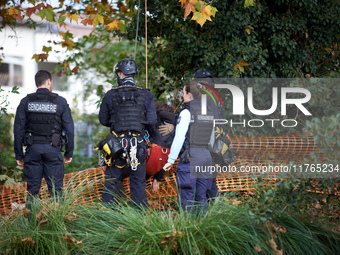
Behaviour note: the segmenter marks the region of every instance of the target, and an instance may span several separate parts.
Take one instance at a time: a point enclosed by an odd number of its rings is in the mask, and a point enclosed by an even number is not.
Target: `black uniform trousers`
[[[145,161],[147,153],[147,146],[144,139],[140,135],[137,139],[138,142],[137,147],[137,155],[138,163],[137,170],[132,170],[132,168],[128,167],[129,174],[130,180],[130,189],[131,199],[134,205],[139,207],[147,208],[146,185],[146,178]],[[105,176],[105,181],[104,188],[102,194],[102,201],[105,203],[113,203],[117,202],[118,198],[119,189],[127,162],[126,159],[120,157],[114,160],[116,161],[112,165],[106,167]],[[131,144],[130,139],[135,137],[127,136],[123,138],[125,138],[128,143],[127,147],[127,151],[130,155],[130,148]]]
[[[49,144],[33,144],[27,147],[26,152],[24,159],[24,173],[25,179],[27,183],[27,189],[28,195],[27,197],[28,207],[30,210],[30,204],[33,200],[32,196],[37,196],[40,194],[41,182],[43,177],[45,178],[48,188],[51,197],[56,195],[61,196],[62,192],[63,183],[64,177],[64,170],[63,157],[59,147],[54,147]]]

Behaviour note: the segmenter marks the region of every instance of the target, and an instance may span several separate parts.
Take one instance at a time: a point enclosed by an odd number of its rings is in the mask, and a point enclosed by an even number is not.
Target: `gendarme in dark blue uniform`
[[[208,70],[204,69],[200,69],[193,75],[193,79],[197,82],[201,82],[203,86],[206,84],[210,86],[211,86],[213,80],[213,76],[212,75]],[[208,97],[208,105],[210,105],[212,112],[213,112],[216,119],[222,119],[224,118],[223,109],[219,102],[218,98],[214,97],[215,98]],[[211,188],[207,190],[207,195],[208,199],[215,200],[215,198],[219,197],[220,196],[216,180],[216,173],[215,175],[212,182]],[[211,145],[213,146],[213,142],[215,141],[215,134],[213,137],[214,140],[213,140]],[[218,127],[221,128],[221,126]]]
[[[176,171],[176,183],[178,190],[178,201],[183,210],[194,214],[197,208],[199,212],[207,208],[207,190],[211,188],[212,183],[212,179],[209,173],[205,173],[197,170],[212,166],[212,159],[208,148],[209,142],[213,128],[213,118],[212,114],[201,119],[200,113],[201,99],[200,101],[201,94],[196,86],[191,86],[188,83],[183,89],[183,97],[185,104],[184,109],[180,112],[178,121],[176,128],[174,140],[172,144],[167,162],[164,167],[164,170],[168,171],[180,154],[180,159]],[[211,121],[205,121],[208,116]]]
[[[31,200],[31,196],[36,196],[40,193],[41,181],[44,176],[47,183],[49,192],[52,196],[52,180],[56,192],[61,195],[63,185],[64,173],[64,168],[63,161],[68,164],[72,159],[74,144],[74,125],[70,109],[65,98],[51,92],[52,88],[52,80],[49,72],[41,70],[36,73],[36,83],[38,88],[36,92],[28,95],[22,99],[17,109],[14,124],[14,149],[17,162],[19,166],[24,166],[24,175],[27,183],[28,201],[28,207]],[[68,141],[65,149],[64,160],[60,149],[63,129],[64,130]],[[27,145],[25,155],[23,152],[23,144]]]
[[[103,202],[107,203],[111,203],[115,201],[115,196],[119,191],[119,187],[125,167],[129,167],[130,184],[131,200],[136,204],[143,207],[147,207],[145,169],[145,162],[147,150],[147,146],[144,137],[144,130],[155,125],[157,121],[156,109],[153,94],[148,90],[137,87],[132,77],[137,73],[137,67],[134,61],[129,59],[123,59],[116,64],[115,69],[119,86],[108,91],[104,97],[100,107],[99,116],[99,120],[101,124],[110,128],[111,132],[117,135],[119,141],[125,149],[126,153],[116,158],[113,164],[106,167],[105,176],[105,183],[102,198]]]

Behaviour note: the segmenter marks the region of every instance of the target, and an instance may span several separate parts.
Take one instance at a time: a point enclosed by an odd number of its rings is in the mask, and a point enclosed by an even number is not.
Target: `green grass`
[[[99,203],[90,206],[78,205],[76,203],[82,190],[86,189],[89,185],[81,184],[72,193],[68,192],[64,202],[60,204],[53,201],[43,203],[37,199],[34,207],[38,214],[37,221],[29,221],[20,210],[0,220],[0,254],[243,254],[273,254],[282,248],[283,254],[340,254],[340,235],[327,229],[321,225],[305,223],[288,215],[283,215],[263,224],[251,212],[249,207],[240,205],[235,206],[222,199],[210,205],[203,215],[189,215],[176,209],[162,210],[149,209],[145,211],[134,208],[123,202],[110,208],[104,207]]]

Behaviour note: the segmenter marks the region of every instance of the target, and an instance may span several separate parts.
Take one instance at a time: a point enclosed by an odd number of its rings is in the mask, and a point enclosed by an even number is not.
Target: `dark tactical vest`
[[[134,85],[125,85],[112,89],[112,103],[113,109],[111,112],[110,125],[111,123],[111,131],[118,133],[124,131],[134,131],[143,134],[145,129],[145,124],[147,124],[146,118],[145,99],[145,94],[144,89],[138,87]]]
[[[47,94],[41,94],[33,93],[28,95],[28,108],[26,124],[25,130],[26,134],[30,133],[33,137],[33,142],[38,143],[50,143],[52,135],[56,134],[60,135],[61,131],[61,117],[58,111],[58,95],[51,92]]]
[[[201,114],[201,100],[194,100],[184,106],[184,109],[189,109],[191,117],[188,131],[186,135],[185,145],[188,146],[189,141],[191,147],[210,148],[210,140],[213,129],[213,125],[214,115],[210,108],[208,107],[206,116]]]

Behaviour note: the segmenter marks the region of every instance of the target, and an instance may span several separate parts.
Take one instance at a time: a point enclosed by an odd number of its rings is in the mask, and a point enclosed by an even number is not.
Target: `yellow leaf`
[[[248,6],[253,6],[255,4],[255,0],[245,0],[244,7],[245,8],[250,7]]]
[[[66,33],[65,32],[59,32],[59,35],[63,37],[64,39],[66,35]]]
[[[68,50],[72,50],[75,45],[70,39],[68,39],[62,42],[60,42],[60,43],[62,47],[67,47]]]
[[[191,20],[195,20],[197,23],[201,25],[201,27],[203,26],[207,19],[201,12],[195,12]]]
[[[78,25],[78,15],[76,14],[72,14],[70,18],[70,23],[73,19]]]
[[[216,13],[218,11],[217,8],[213,7],[212,6],[211,13],[214,18]]]
[[[250,36],[251,30],[255,29],[249,25],[245,28],[245,30]]]
[[[89,3],[85,9],[87,12],[87,13],[91,13],[95,10],[94,9]]]
[[[244,58],[241,58],[240,63],[240,65],[245,66],[249,66],[249,64],[242,59]]]
[[[34,58],[37,63],[39,62],[39,55],[38,54],[34,54],[32,57],[33,60]]]
[[[250,65],[242,59],[244,58],[241,58],[240,62],[234,66],[235,71],[237,69],[239,69],[243,74],[244,72],[244,67],[246,67]]]
[[[101,15],[96,15],[98,16],[94,16],[93,19],[93,28],[94,28],[100,23],[104,24],[104,17]]]
[[[16,9],[14,8],[16,7],[10,7],[7,12],[7,14],[12,16],[13,15],[18,14],[18,10]]]
[[[116,20],[112,22],[107,25],[106,28],[109,30],[115,29],[119,30],[119,23],[121,23],[117,20]]]
[[[67,23],[63,22],[58,26],[63,27],[66,29],[67,29],[66,24]]]
[[[33,60],[34,58],[36,62],[39,62],[39,60],[42,62],[46,60],[47,60],[47,59],[49,55],[50,54],[44,53],[40,54],[34,54],[32,57]]]
[[[187,0],[179,0],[179,2],[181,3],[181,7],[182,9],[184,5],[186,1]]]
[[[212,14],[211,12],[212,8],[210,5],[206,5],[208,6],[204,6],[201,10],[201,13],[204,15],[206,15],[210,17]]]

